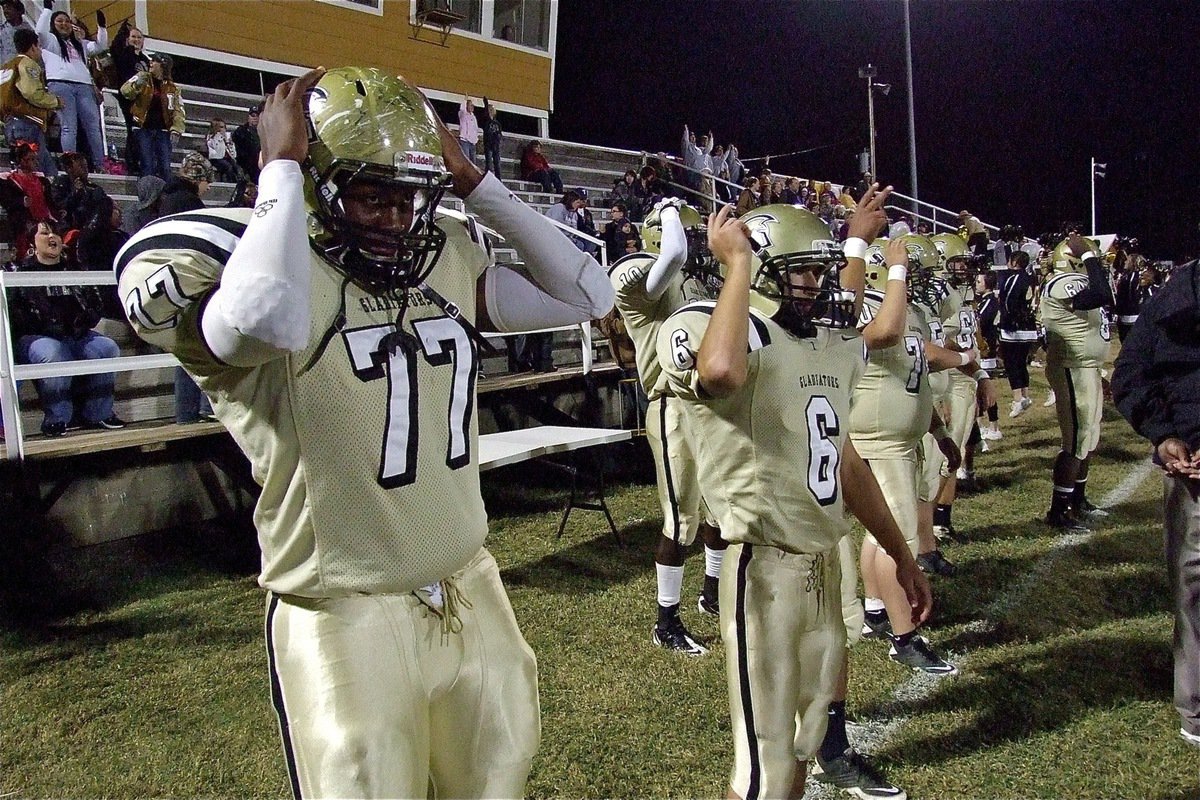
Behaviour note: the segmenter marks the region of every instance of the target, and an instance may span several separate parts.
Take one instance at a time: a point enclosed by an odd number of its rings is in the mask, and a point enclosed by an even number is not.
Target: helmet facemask
[[[805,251],[777,255],[762,261],[752,284],[753,289],[769,301],[780,305],[774,320],[793,334],[801,338],[815,336],[817,327],[848,328],[856,324],[854,313],[854,294],[841,289],[839,274],[846,263],[843,257],[824,251]]]
[[[428,277],[446,243],[446,235],[435,223],[436,208],[445,189],[430,178],[423,185],[397,181],[393,172],[374,164],[337,159],[320,175],[310,161],[306,165],[315,184],[319,215],[324,231],[317,245],[327,258],[356,283],[374,294],[400,295],[418,286]],[[398,231],[355,222],[347,213],[344,203],[348,192],[364,184],[377,183],[383,191],[411,191],[412,196],[399,207],[412,213],[408,230]]]
[[[683,270],[684,275],[695,280],[704,286],[712,296],[716,297],[725,282],[719,266],[709,247],[706,228],[690,227],[684,230],[687,243],[687,255]]]

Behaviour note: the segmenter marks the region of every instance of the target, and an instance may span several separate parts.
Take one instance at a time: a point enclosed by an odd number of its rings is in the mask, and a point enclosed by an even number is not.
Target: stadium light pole
[[[904,35],[906,51],[906,70],[909,138],[910,180],[913,203],[913,212],[918,214],[919,194],[918,190],[913,87],[913,67],[909,0],[904,0]]]
[[[870,152],[870,170],[873,178],[878,179],[875,142],[876,136],[873,99],[875,90],[879,90],[885,97],[891,90],[891,84],[874,83],[874,79],[878,73],[877,68],[871,64],[858,68],[859,77],[866,80],[868,93],[869,138]]]

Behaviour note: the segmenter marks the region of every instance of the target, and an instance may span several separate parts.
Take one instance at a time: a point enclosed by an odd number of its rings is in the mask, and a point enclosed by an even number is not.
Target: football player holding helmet
[[[644,253],[660,254],[663,233],[662,210],[667,207],[675,207],[678,211],[680,224],[683,228],[687,251],[683,267],[683,274],[699,282],[714,298],[719,291],[722,279],[719,267],[713,258],[708,245],[706,224],[700,212],[679,200],[669,198],[656,204],[643,221],[641,231]]]
[[[679,612],[686,551],[698,534],[705,543],[705,580],[697,605],[701,614],[719,615],[718,579],[725,546],[701,495],[695,455],[696,445],[680,402],[669,389],[657,356],[657,336],[662,325],[674,311],[693,302],[711,300],[711,287],[704,281],[693,280],[687,265],[695,263],[693,248],[698,246],[697,231],[704,231],[704,253],[708,254],[707,237],[698,212],[672,197],[656,204],[643,225],[643,240],[648,252],[630,254],[617,261],[608,271],[616,296],[616,304],[634,346],[639,382],[647,397],[646,432],[654,460],[663,527],[655,549],[658,618],[651,634],[654,644],[690,656],[701,656],[708,651],[684,624]]]
[[[448,797],[521,797],[539,737],[535,659],[518,628],[491,554],[483,546],[488,524],[480,492],[475,387],[478,357],[475,326],[509,332],[574,324],[605,315],[614,295],[600,267],[492,176],[479,173],[418,92],[396,74],[351,67],[310,73],[280,85],[265,101],[259,125],[263,166],[255,209],[209,209],[162,218],[137,232],[115,258],[118,294],[139,336],[173,353],[207,395],[262,486],[254,518],[263,555],[259,583],[269,592],[266,631],[271,681],[293,792],[299,796],[425,796],[431,784]],[[447,186],[521,254],[525,272],[491,264],[475,221],[457,212],[438,213],[437,201]],[[460,675],[433,698],[420,675]]]
[[[832,239],[828,226],[811,212],[791,205],[776,204],[760,208],[741,218],[748,231],[755,269],[751,282],[750,304],[797,336],[812,336],[818,326],[837,328],[853,327],[855,294],[841,289],[840,272],[846,265],[846,260],[838,243]]]
[[[729,205],[709,219],[709,239],[726,279],[717,303],[695,303],[680,308],[660,327],[656,353],[669,387],[682,402],[696,440],[701,488],[729,544],[720,581],[721,634],[724,641],[735,759],[728,789],[739,797],[785,796],[802,783],[807,759],[822,753],[830,706],[846,664],[846,630],[842,606],[828,600],[844,591],[843,544],[847,530],[843,502],[878,535],[899,563],[899,579],[909,592],[911,614],[924,616],[929,592],[870,472],[847,437],[851,390],[865,369],[862,339],[850,326],[862,287],[863,251],[886,220],[881,206],[888,192],[866,191],[851,223],[848,258],[839,253],[828,232],[810,213],[788,206],[766,206],[736,220]]]

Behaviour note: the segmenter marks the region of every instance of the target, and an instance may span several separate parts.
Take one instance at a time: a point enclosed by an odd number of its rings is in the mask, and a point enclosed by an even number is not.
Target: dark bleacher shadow
[[[1130,702],[1168,703],[1172,680],[1172,664],[1169,643],[1128,635],[1065,639],[1037,648],[1024,657],[1010,656],[1007,661],[970,670],[970,674],[943,681],[932,695],[913,703],[897,702],[864,710],[860,717],[870,715],[953,714],[970,722],[923,737],[907,737],[886,756],[899,762],[929,767],[966,755],[1064,728],[1095,710],[1115,708]]]
[[[626,542],[626,547],[618,547],[606,524],[590,533],[588,540],[571,543],[571,523],[564,534],[562,548],[536,559],[503,569],[502,574],[505,583],[511,587],[530,586],[545,591],[569,595],[587,594],[608,591],[616,584],[624,583],[653,573],[654,567],[652,553],[662,529],[661,519],[652,519],[625,526],[620,530]],[[696,544],[687,557],[703,559],[703,546]]]

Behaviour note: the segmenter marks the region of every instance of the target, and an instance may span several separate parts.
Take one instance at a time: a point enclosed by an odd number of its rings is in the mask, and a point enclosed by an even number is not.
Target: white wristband
[[[899,280],[897,281],[906,282],[908,268],[907,265],[891,265],[888,269],[888,281]]]
[[[855,237],[847,239],[844,244],[843,253],[846,259],[854,258],[859,259],[865,259],[865,255],[869,244],[866,240]]]
[[[990,374],[984,369],[979,369],[974,373],[973,377],[976,381],[980,381],[990,379]]]
[[[971,353],[967,351],[964,351],[959,353],[960,366],[964,366],[968,364],[972,360]]]

